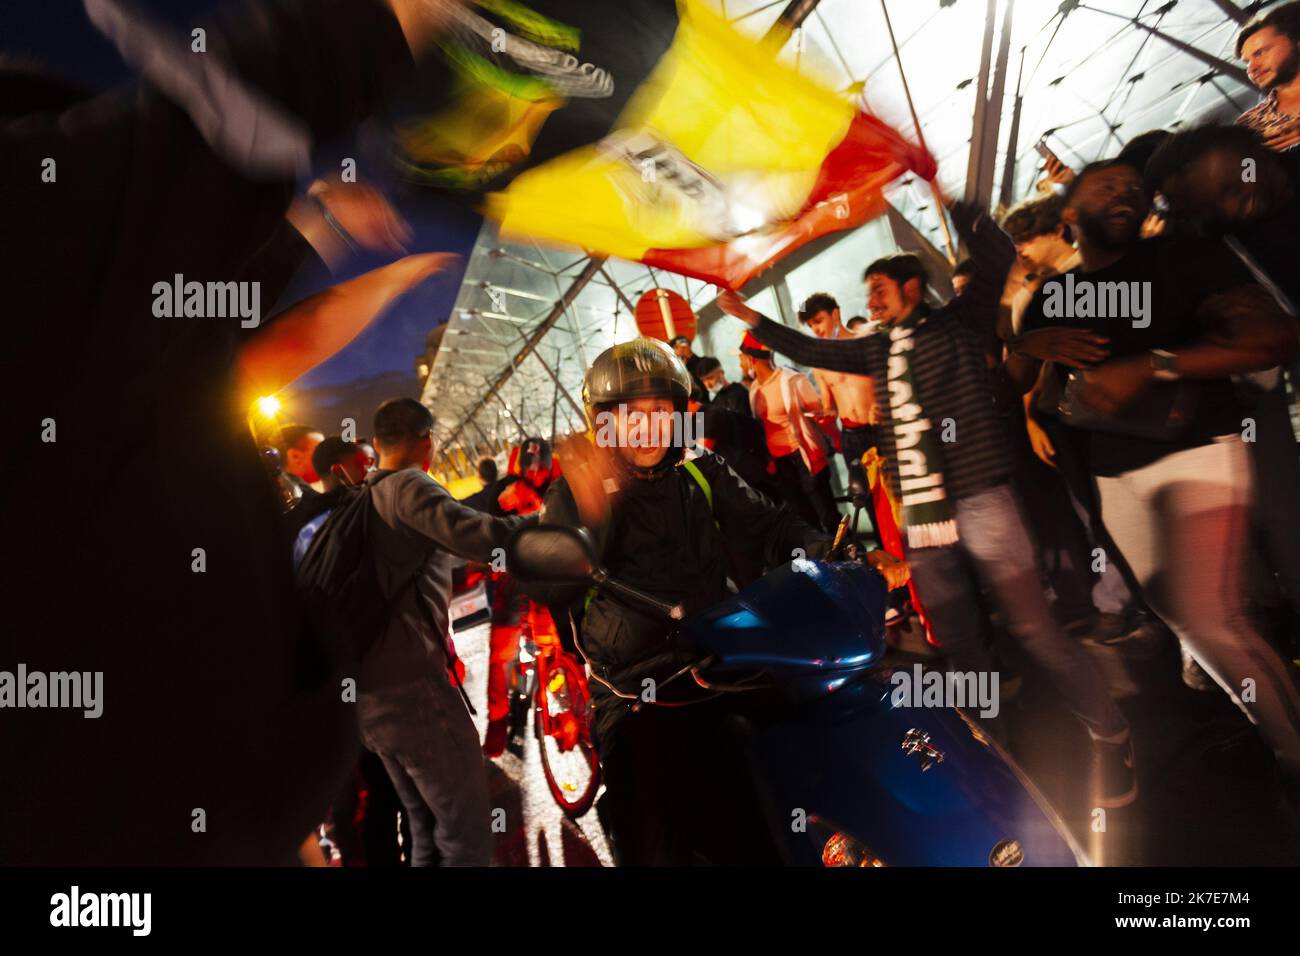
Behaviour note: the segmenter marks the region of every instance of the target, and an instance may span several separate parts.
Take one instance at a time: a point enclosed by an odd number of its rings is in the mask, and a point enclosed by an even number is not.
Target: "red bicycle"
[[[599,760],[590,733],[590,697],[583,663],[563,648],[546,609],[532,604],[521,625],[519,656],[510,676],[509,750],[522,758],[528,710],[533,712],[533,729],[539,745],[543,771],[553,798],[565,813],[575,819],[590,810],[600,784]]]

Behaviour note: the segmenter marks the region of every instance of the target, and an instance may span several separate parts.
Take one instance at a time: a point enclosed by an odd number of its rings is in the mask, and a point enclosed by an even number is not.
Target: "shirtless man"
[[[842,450],[852,478],[856,477],[868,488],[861,460],[864,453],[878,445],[878,416],[874,381],[868,376],[818,369],[814,369],[813,374],[820,393],[824,410],[830,417],[838,416],[842,431]],[[806,299],[798,314],[800,322],[808,327],[817,337],[825,339],[850,338],[854,335],[842,322],[839,304],[827,293],[815,293]]]
[[[751,411],[763,427],[768,451],[775,469],[774,477],[786,504],[807,524],[833,534],[841,520],[830,485],[830,471],[826,448],[819,424],[826,417],[817,394],[807,378],[791,369],[776,367],[771,351],[747,333],[741,345],[740,358],[742,372],[754,374],[749,389]]]

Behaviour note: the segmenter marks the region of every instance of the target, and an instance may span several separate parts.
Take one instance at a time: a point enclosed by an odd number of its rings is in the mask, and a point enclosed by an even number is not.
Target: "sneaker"
[[[1093,742],[1093,791],[1095,795],[1095,806],[1107,809],[1116,809],[1130,805],[1136,800],[1138,792],[1132,738],[1128,737],[1120,743],[1110,743],[1099,741]]]
[[[490,758],[495,758],[502,755],[506,746],[508,731],[508,718],[491,719],[488,724],[483,750],[484,755]]]

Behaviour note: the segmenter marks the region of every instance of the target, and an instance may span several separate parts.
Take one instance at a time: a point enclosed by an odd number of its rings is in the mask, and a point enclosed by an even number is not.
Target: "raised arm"
[[[1010,238],[980,206],[954,200],[949,207],[957,231],[968,250],[975,267],[970,283],[964,295],[953,299],[948,306],[960,313],[962,321],[991,334],[996,327],[1003,292],[1008,276],[1016,257],[1015,247]]]
[[[445,269],[457,257],[444,253],[429,253],[407,257],[320,292],[288,308],[272,322],[249,337],[242,346],[237,359],[238,386],[251,403],[254,396],[275,392],[340,350],[383,313],[398,298],[436,272]]]
[[[871,374],[873,360],[878,358],[882,345],[876,336],[838,339],[824,339],[814,338],[770,320],[746,305],[737,293],[729,290],[719,295],[718,304],[724,312],[742,320],[753,330],[756,337],[774,350],[803,365],[829,370],[857,374]]]
[[[173,72],[172,94],[147,76],[134,86],[82,101],[61,112],[39,113],[0,123],[0,180],[24,186],[0,191],[0,219],[19,237],[5,272],[18,278],[19,297],[43,302],[57,291],[69,324],[94,309],[96,284],[85,283],[86,291],[61,289],[53,275],[100,275],[120,265],[118,250],[129,247],[134,261],[150,261],[157,277],[204,272],[203,278],[232,278],[255,249],[278,229],[291,202],[295,171],[291,163],[255,164],[252,154],[265,146],[274,158],[301,153],[278,139],[269,146],[256,109],[231,107],[229,77],[257,103],[270,104],[278,115],[288,117],[309,143],[333,140],[381,107],[385,96],[414,67],[407,36],[391,10],[373,0],[280,0],[225,8],[206,24],[207,53],[191,53],[188,34],[175,40],[182,49],[169,59],[136,36],[135,46],[151,65],[157,55]],[[203,230],[202,241],[175,242],[188,223],[240,223],[240,229]],[[427,36],[430,22],[406,12],[411,37]],[[126,216],[122,210],[148,208],[150,217]],[[39,178],[46,165],[53,180],[42,184]],[[263,171],[259,179],[246,170],[255,165]],[[79,239],[68,243],[70,229]]]
[[[513,531],[532,519],[512,517],[498,518],[473,509],[452,498],[442,487],[422,472],[399,473],[385,480],[400,483],[396,489],[395,513],[402,523],[450,552],[466,559],[486,564],[491,563],[497,548],[503,549]]]

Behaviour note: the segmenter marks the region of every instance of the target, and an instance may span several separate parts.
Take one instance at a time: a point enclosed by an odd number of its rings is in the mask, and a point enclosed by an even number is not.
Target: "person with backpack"
[[[348,491],[363,481],[369,469],[366,457],[357,445],[336,435],[327,437],[317,445],[312,455],[312,466],[318,475],[323,491],[309,499],[304,498],[285,516],[286,526],[292,541],[292,556],[295,569],[300,565],[315,535],[338,503],[346,498]]]
[[[820,558],[830,550],[831,536],[808,526],[786,507],[777,507],[745,484],[723,460],[706,451],[687,461],[682,443],[658,423],[681,420],[693,385],[683,363],[662,341],[642,337],[613,346],[598,356],[585,376],[584,403],[594,438],[570,437],[558,448],[564,471],[547,492],[541,523],[588,527],[609,576],[664,601],[681,604],[688,615],[702,611],[728,596],[729,555],[743,555],[761,566],[774,567],[800,556]],[[607,789],[598,809],[619,865],[689,865],[699,854],[719,862],[759,862],[767,859],[760,834],[765,832],[753,792],[737,785],[736,748],[727,745],[723,728],[733,703],[712,697],[681,671],[691,656],[673,639],[673,623],[606,589],[590,594],[584,586],[529,587],[552,607],[567,605],[583,618],[578,629],[579,646],[590,667],[594,733]],[[868,557],[895,587],[906,581],[906,568],[880,551]]]
[[[382,403],[374,418],[374,441],[380,465],[350,502],[335,507],[299,569],[299,586],[321,625],[348,620],[351,632],[335,639],[350,644],[340,656],[344,670],[355,666],[358,720],[364,745],[381,758],[411,822],[411,866],[489,865],[491,853],[490,813],[486,771],[465,695],[451,669],[456,658],[448,635],[451,570],[456,557],[489,564],[514,531],[529,519],[494,517],[464,506],[426,473],[432,455],[433,414],[415,399],[399,398]],[[336,582],[331,585],[328,567],[335,567]]]

